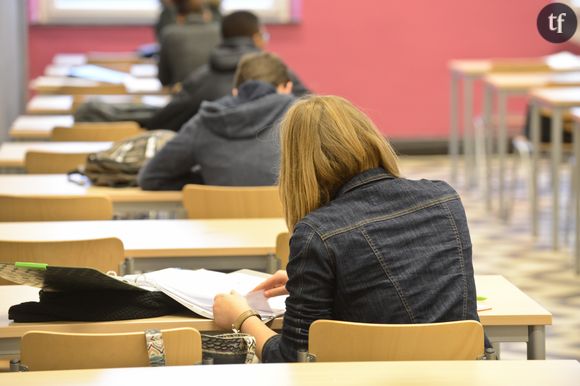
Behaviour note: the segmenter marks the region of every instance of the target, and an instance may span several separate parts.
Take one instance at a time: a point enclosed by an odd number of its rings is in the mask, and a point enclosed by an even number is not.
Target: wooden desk
[[[91,100],[98,100],[107,103],[115,104],[116,103],[142,103],[161,108],[165,106],[170,101],[170,96],[166,95],[75,95],[35,95],[28,103],[26,109],[26,114],[34,115],[69,114],[73,114],[76,110],[79,104]]]
[[[479,314],[487,335],[498,349],[500,342],[528,342],[528,359],[545,359],[545,326],[552,324],[552,315],[537,303],[500,275],[491,276],[476,276],[476,284],[478,293],[489,298],[486,302],[491,306],[492,310],[482,311]],[[0,286],[0,356],[15,356],[19,351],[19,339],[26,331],[37,330],[80,332],[108,332],[141,330],[149,323],[154,324],[164,322],[163,328],[178,327],[186,323],[203,331],[215,330],[213,322],[203,319],[176,317],[169,317],[129,321],[90,323],[77,322],[17,323],[10,322],[7,317],[8,306],[26,301],[37,300],[38,289],[22,286]],[[282,324],[280,320],[276,320],[273,329],[280,329]],[[0,235],[4,233],[4,229],[0,228]]]
[[[140,63],[132,64],[128,64],[120,66],[113,65],[117,70],[125,72],[137,78],[156,78],[158,73],[158,68],[156,64],[152,63]],[[73,68],[78,65],[60,64],[50,64],[45,68],[44,75],[51,77],[67,77]],[[105,68],[110,68],[112,65],[100,65]]]
[[[572,113],[573,119],[575,120],[574,131],[574,146],[575,168],[573,172],[574,179],[573,179],[575,195],[576,199],[575,203],[576,215],[575,213],[576,221],[575,219],[576,232],[574,252],[575,260],[575,270],[577,275],[580,275],[580,108],[573,108]]]
[[[523,385],[530,386],[577,386],[580,375],[580,364],[573,360],[560,361],[454,361],[376,362],[320,363],[307,363],[205,366],[184,366],[137,368],[32,372],[2,374],[2,379],[11,385],[26,386],[97,386],[130,385],[152,386],[163,385],[169,382],[173,385],[189,385],[193,382],[206,385],[227,385],[270,386],[274,383],[278,386],[352,386],[400,385],[411,386],[486,386],[490,385],[501,386]]]
[[[484,100],[483,115],[486,128],[491,128],[494,95],[497,99],[497,112],[498,117],[497,128],[497,146],[499,158],[498,178],[499,212],[500,218],[507,220],[509,211],[506,205],[505,193],[506,181],[506,172],[508,168],[506,164],[508,145],[507,113],[508,97],[515,95],[526,95],[531,89],[542,87],[569,87],[580,86],[580,72],[559,73],[549,72],[541,72],[537,73],[493,73],[484,77]],[[488,208],[491,209],[491,171],[487,170],[486,174],[485,193]]]
[[[85,79],[64,77],[53,77],[41,76],[31,81],[30,88],[40,94],[70,94],[74,95],[85,94],[89,95],[126,94],[168,94],[169,90],[162,87],[161,83],[155,78],[133,78],[130,83],[120,84],[115,84],[99,82]]]
[[[45,241],[76,240],[113,237],[119,238],[123,243],[127,260],[126,272],[154,270],[174,266],[231,270],[246,268],[261,270],[273,273],[278,268],[278,262],[274,255],[276,238],[279,233],[288,232],[284,219],[229,219],[225,220],[151,220],[75,221],[53,222],[0,223],[0,241]]]
[[[181,217],[186,216],[182,204],[182,191],[144,191],[139,188],[111,188],[79,185],[68,180],[66,175],[57,174],[51,175],[28,175],[0,175],[0,194],[6,195],[25,196],[45,195],[68,196],[91,195],[104,195],[110,197],[113,202],[116,212],[124,214],[131,213],[140,213],[169,212],[172,216]]]
[[[463,143],[465,158],[465,174],[466,186],[470,187],[475,185],[477,178],[474,159],[475,147],[473,140],[474,129],[473,125],[474,113],[473,107],[474,95],[474,83],[485,75],[490,73],[513,72],[567,72],[580,70],[580,58],[571,54],[564,54],[564,58],[559,53],[545,57],[537,58],[512,58],[496,59],[454,60],[449,62],[448,68],[451,76],[450,111],[450,138],[449,153],[451,161],[451,184],[457,184],[459,156],[460,126],[463,130]],[[462,93],[463,105],[463,124],[460,125],[459,97],[461,84],[463,88]]]
[[[533,90],[530,95],[531,99],[531,126],[532,148],[532,177],[531,188],[532,196],[531,205],[533,234],[538,235],[538,221],[539,211],[537,186],[538,182],[538,170],[540,135],[540,107],[549,109],[552,113],[551,130],[551,143],[552,149],[551,153],[552,195],[552,243],[554,249],[559,249],[560,243],[559,233],[560,209],[560,166],[562,155],[563,119],[564,113],[575,107],[580,107],[580,87],[571,87],[569,88],[541,88]],[[577,148],[578,137],[574,137]]]
[[[112,142],[5,142],[0,145],[0,170],[5,169],[10,169],[23,170],[25,163],[25,156],[28,151],[39,151],[55,153],[91,153],[105,150],[111,148]]]
[[[70,115],[24,115],[18,117],[11,126],[9,133],[10,137],[20,139],[48,139],[53,128],[58,126],[65,127],[71,127],[74,123],[74,118]]]

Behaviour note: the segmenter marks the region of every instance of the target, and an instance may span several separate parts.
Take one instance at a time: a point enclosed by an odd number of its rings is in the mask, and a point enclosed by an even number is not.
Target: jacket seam
[[[463,314],[462,319],[467,319],[467,282],[466,278],[465,265],[463,253],[463,247],[457,226],[457,225],[449,207],[445,202],[440,205],[445,208],[449,220],[456,239],[459,256],[460,264],[462,272],[463,290]]]
[[[303,260],[298,268],[297,273],[299,283],[298,287],[299,291],[297,296],[300,297],[302,294],[304,286],[303,281],[303,272],[305,261]],[[311,242],[316,232],[311,228],[312,232],[308,238],[304,247],[300,252],[299,255],[303,254],[305,250],[309,248]],[[302,326],[304,321],[303,317],[303,311],[301,306],[300,309],[300,315],[297,322],[297,326]],[[300,336],[300,327],[298,327],[298,331],[295,332]]]
[[[411,322],[415,324],[415,318],[413,313],[403,293],[402,289],[392,275],[385,261],[372,240],[368,235],[365,229],[361,226],[360,230],[363,236],[366,240],[369,245],[387,277],[391,281],[408,315]]]
[[[347,186],[344,191],[341,192],[341,194],[344,194],[356,188],[369,183],[372,182],[385,179],[388,179],[392,176],[388,175],[381,175],[377,176],[374,176],[357,182],[350,186]]]
[[[352,225],[337,229],[331,232],[322,235],[321,239],[324,240],[337,235],[341,233],[347,232],[371,223],[380,221],[389,220],[424,209],[434,206],[439,205],[446,202],[458,199],[460,197],[456,194],[445,196],[433,201],[429,201],[425,203],[418,205],[386,215],[373,218],[361,221]]]

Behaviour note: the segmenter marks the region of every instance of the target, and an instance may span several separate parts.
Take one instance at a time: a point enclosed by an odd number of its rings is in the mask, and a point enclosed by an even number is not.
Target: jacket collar
[[[193,13],[187,15],[184,20],[184,24],[188,25],[195,24],[204,24],[208,23],[204,20],[203,15],[197,13]]]
[[[386,179],[391,179],[396,178],[391,175],[382,168],[378,167],[378,168],[369,169],[355,176],[340,188],[335,196],[338,197],[363,185],[376,181]]]
[[[239,36],[241,37],[235,37],[224,39],[223,40],[221,44],[221,46],[235,47],[240,46],[246,47],[250,47],[255,49],[258,50],[258,48],[256,47],[253,39],[249,37],[243,37]]]

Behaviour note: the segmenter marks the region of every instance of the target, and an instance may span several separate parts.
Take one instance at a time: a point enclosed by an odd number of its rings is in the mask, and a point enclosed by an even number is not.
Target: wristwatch
[[[238,316],[234,322],[232,324],[232,331],[233,329],[234,333],[238,333],[241,332],[241,328],[244,322],[249,318],[253,316],[259,317],[257,318],[261,320],[261,318],[260,314],[255,311],[251,309],[249,309]]]

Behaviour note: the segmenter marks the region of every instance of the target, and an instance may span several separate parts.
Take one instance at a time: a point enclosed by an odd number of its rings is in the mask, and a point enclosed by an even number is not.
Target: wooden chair
[[[0,241],[0,262],[4,263],[23,262],[31,262],[44,263],[56,266],[79,267],[91,267],[103,272],[112,271],[118,272],[120,264],[124,263],[125,255],[122,241],[116,238],[63,241]],[[0,285],[15,284],[0,278]],[[64,239],[71,235],[62,235]]]
[[[275,186],[253,187],[230,187],[199,185],[190,184],[183,187],[183,203],[188,215],[189,219],[209,219],[232,218],[256,218],[283,217],[282,205],[278,193],[278,188]]]
[[[81,165],[85,164],[88,154],[89,153],[60,153],[36,151],[28,151],[25,156],[25,169],[27,173],[34,174],[64,174],[76,169]]]
[[[285,233],[281,233],[277,236],[276,243],[276,256],[280,262],[280,269],[285,269],[288,263],[290,250],[289,249],[289,242],[290,236],[288,232],[283,232]]]
[[[44,221],[79,221],[88,220],[111,220],[113,217],[113,206],[109,197],[103,196],[14,196],[0,195],[0,222]]]
[[[32,331],[23,335],[21,342],[21,365],[32,371],[87,369],[106,368],[145,367],[150,365],[146,344],[145,333],[141,332],[106,334],[81,334]],[[175,328],[177,329],[161,330],[165,351],[165,361],[168,366],[191,365],[200,363],[202,358],[200,333],[192,328]]]
[[[374,324],[358,323],[324,320],[318,320],[311,324],[309,332],[309,354],[313,355],[316,361],[327,362],[350,361],[423,360],[472,360],[480,358],[484,353],[484,335],[482,325],[476,321],[463,321],[427,324]]]
[[[88,142],[117,141],[138,135],[144,132],[136,122],[127,121],[129,122],[84,123],[78,123],[71,127],[55,127],[51,132],[50,140],[54,141],[83,141]]]

